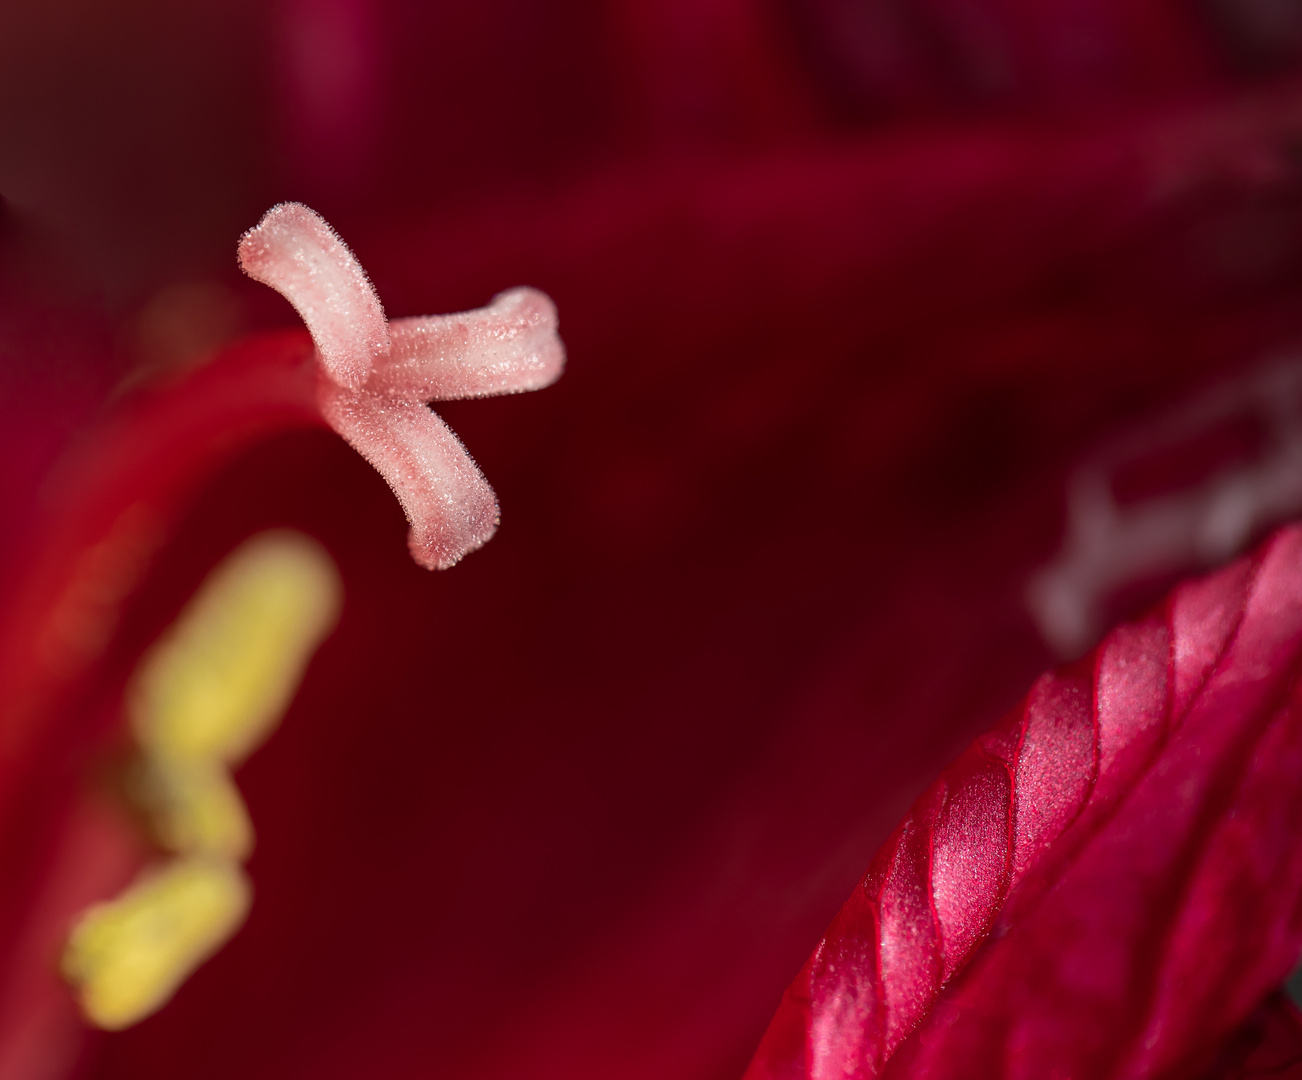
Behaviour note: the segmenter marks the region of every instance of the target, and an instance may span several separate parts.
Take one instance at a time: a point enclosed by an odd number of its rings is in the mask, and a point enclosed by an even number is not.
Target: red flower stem
[[[288,429],[326,427],[316,403],[316,374],[311,339],[299,331],[254,339],[228,350],[208,365],[176,381],[145,392],[104,419],[75,447],[56,478],[45,504],[49,514],[30,531],[28,556],[15,562],[27,570],[22,580],[10,583],[13,597],[0,614],[0,704],[5,719],[0,734],[0,816],[10,811],[39,739],[58,737],[49,722],[108,642],[122,601],[137,582],[191,496],[226,460],[271,434]]]

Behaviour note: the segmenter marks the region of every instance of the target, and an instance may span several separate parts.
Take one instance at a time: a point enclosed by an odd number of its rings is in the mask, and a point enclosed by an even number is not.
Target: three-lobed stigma
[[[314,210],[295,202],[274,206],[242,239],[237,254],[244,273],[278,291],[298,311],[313,339],[318,380],[317,405],[323,419],[373,465],[393,490],[410,522],[409,549],[416,562],[427,569],[446,569],[488,541],[499,524],[499,510],[492,488],[456,435],[427,405],[435,401],[525,392],[548,386],[561,375],[565,359],[554,305],[546,295],[528,286],[507,290],[482,309],[450,315],[388,319],[368,276],[346,244]]]
[[[88,909],[72,928],[61,969],[76,991],[85,1017],[96,1026],[114,1031],[134,1024],[165,1004],[188,976],[240,928],[249,910],[252,889],[240,864],[253,849],[254,828],[230,772],[271,734],[292,699],[310,659],[338,620],[343,586],[334,562],[319,544],[298,532],[278,530],[252,537],[213,570],[175,622],[141,660],[128,688],[126,708],[139,756],[130,787],[161,847],[176,854],[169,862],[146,869],[121,896]]]

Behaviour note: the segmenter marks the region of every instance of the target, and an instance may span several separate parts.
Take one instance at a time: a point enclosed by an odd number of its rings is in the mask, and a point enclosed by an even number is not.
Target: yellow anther
[[[87,1020],[102,1028],[121,1030],[160,1008],[190,974],[235,933],[247,915],[252,891],[239,863],[252,849],[254,829],[230,771],[272,732],[296,690],[312,654],[338,618],[343,588],[337,568],[319,543],[292,531],[273,531],[247,541],[212,572],[172,626],[142,660],[128,688],[126,710],[141,753],[135,792],[161,844],[179,854],[173,862],[145,873],[120,897],[88,909],[75,926],[64,951],[62,971],[76,990]]]
[[[245,804],[226,767],[220,763],[149,761],[141,770],[134,788],[138,801],[147,812],[155,837],[162,846],[178,853],[212,855],[244,861],[251,853],[254,845],[254,832]]]
[[[194,857],[175,860],[161,870],[146,871],[125,893],[112,901],[94,906],[81,916],[70,937],[61,963],[64,975],[76,988],[83,1011],[90,1023],[112,1031],[128,1027],[154,1012],[169,1000],[184,980],[235,933],[246,917],[251,900],[251,888],[241,868],[231,861]]]
[[[245,543],[211,574],[170,630],[145,657],[128,692],[128,713],[142,750],[159,759],[238,763],[270,733],[288,704],[315,649],[337,620],[342,590],[337,568],[319,544],[299,533],[279,531],[262,534]]]

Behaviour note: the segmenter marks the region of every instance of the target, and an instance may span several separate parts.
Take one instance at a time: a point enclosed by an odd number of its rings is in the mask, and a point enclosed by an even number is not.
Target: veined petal
[[[1089,659],[1037,682],[1025,704],[945,772],[897,829],[785,998],[747,1076],[751,1079],[822,1076],[828,1058],[848,1063],[843,1075],[1028,1080],[1056,1075],[1099,1078],[1200,1075],[1293,965],[1302,946],[1302,862],[1294,839],[1302,825],[1302,694],[1294,684],[1302,657],[1302,526],[1283,529],[1257,556],[1176,591],[1158,616],[1115,630]],[[990,758],[1007,766],[1012,793],[1000,783],[972,784]],[[881,988],[867,997],[854,989],[876,976]],[[971,849],[982,835],[992,860]],[[880,1059],[862,1050],[881,1044]],[[834,968],[819,958],[844,957]],[[862,1005],[847,1012],[847,995]],[[862,942],[867,927],[878,941]]]

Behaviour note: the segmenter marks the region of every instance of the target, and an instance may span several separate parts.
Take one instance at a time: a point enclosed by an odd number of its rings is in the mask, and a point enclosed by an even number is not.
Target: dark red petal
[[[1133,1077],[1195,1075],[1207,1068],[1302,951],[1302,858],[1295,840],[1302,828],[1302,703],[1294,683],[1302,646],[1302,526],[1282,530],[1257,557],[1176,590],[1160,614],[1116,630],[1086,660],[1038,681],[1021,709],[971,748],[924,794],[883,849],[782,1003],[748,1077]]]
[[[1227,1048],[1221,1061],[1200,1080],[1264,1080],[1268,1077],[1274,1080],[1302,1080],[1302,1013],[1281,991],[1270,996],[1243,1026]]]

